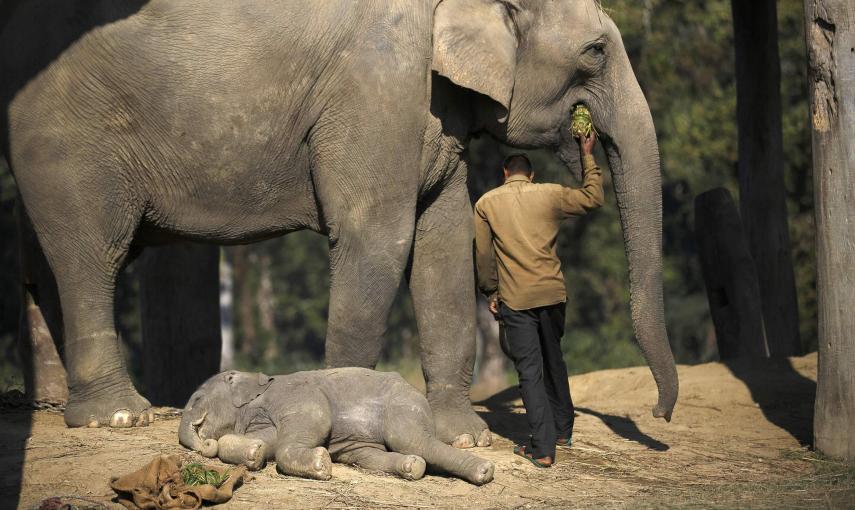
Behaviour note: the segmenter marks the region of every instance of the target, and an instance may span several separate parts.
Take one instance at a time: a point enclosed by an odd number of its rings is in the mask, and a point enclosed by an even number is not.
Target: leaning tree
[[[831,456],[855,460],[855,330],[855,10],[851,0],[805,0],[806,38],[809,57],[809,71],[817,248],[817,288],[819,311],[819,364],[814,425],[814,440],[817,449]]]

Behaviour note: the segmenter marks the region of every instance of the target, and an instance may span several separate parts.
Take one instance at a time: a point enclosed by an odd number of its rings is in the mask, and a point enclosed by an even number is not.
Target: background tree
[[[790,248],[783,163],[782,108],[780,85],[780,67],[776,0],[732,0],[737,88],[739,202],[742,221],[758,275],[768,353],[773,356],[791,356],[801,351],[798,323],[797,302]]]
[[[815,446],[818,450],[836,457],[855,459],[855,316],[855,183],[855,107],[855,73],[855,11],[850,0],[806,0],[805,4],[806,38],[809,54],[809,75],[813,148],[813,165],[816,196],[817,256],[819,307],[819,365],[814,427]]]
[[[221,338],[219,291],[219,250],[217,246],[185,243],[158,247],[146,247],[138,263],[143,364],[142,368],[144,395],[155,405],[182,407],[195,389],[211,376],[220,370]]]

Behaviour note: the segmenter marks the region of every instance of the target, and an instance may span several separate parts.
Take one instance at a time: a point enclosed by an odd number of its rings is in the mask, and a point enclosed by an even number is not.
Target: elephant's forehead
[[[592,0],[580,1],[547,1],[539,2],[534,9],[533,30],[529,31],[530,36],[535,35],[537,39],[553,44],[562,45],[561,43],[573,45],[598,38],[605,33],[609,33],[613,24],[607,14]]]
[[[600,24],[607,16],[595,0],[555,0],[551,1],[535,0],[528,3],[529,7],[543,18],[551,21],[577,24],[588,22],[592,24]]]

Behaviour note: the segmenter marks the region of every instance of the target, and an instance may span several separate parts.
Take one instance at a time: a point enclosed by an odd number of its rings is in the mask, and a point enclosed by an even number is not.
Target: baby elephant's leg
[[[407,455],[416,455],[422,457],[428,465],[440,469],[477,485],[483,485],[493,480],[494,466],[492,462],[445,444],[433,437],[429,423],[424,417],[419,414],[412,416],[412,408],[400,410],[394,413],[387,413],[387,418],[385,426],[387,446],[392,450]]]
[[[334,461],[357,466],[364,469],[394,474],[408,480],[417,480],[423,477],[426,466],[425,460],[416,455],[404,455],[399,453],[387,451],[379,446],[362,446],[346,450],[336,454]]]
[[[290,405],[288,418],[279,422],[275,456],[278,470],[283,474],[329,481],[332,473],[332,462],[328,450],[320,445],[325,444],[330,434],[332,424],[330,406],[323,393],[316,389],[305,389]]]
[[[317,447],[311,448],[291,445],[287,444],[278,448],[275,455],[278,470],[283,474],[321,480],[330,480],[332,472],[332,461],[329,453],[325,447]]]
[[[223,462],[233,464],[244,465],[251,471],[259,470],[264,466],[268,456],[268,450],[265,443],[262,439],[233,434],[228,434],[221,437],[218,441],[218,456]]]

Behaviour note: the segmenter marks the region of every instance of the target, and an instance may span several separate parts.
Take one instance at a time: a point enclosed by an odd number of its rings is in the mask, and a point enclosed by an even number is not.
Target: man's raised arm
[[[563,217],[582,215],[588,211],[602,206],[604,202],[604,193],[602,183],[602,172],[593,155],[593,149],[596,142],[596,134],[592,133],[589,137],[578,139],[582,156],[583,176],[583,186],[579,189],[565,187],[562,192],[560,208]]]

